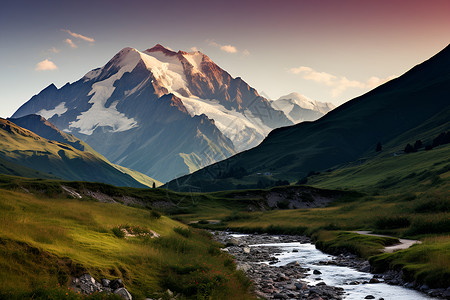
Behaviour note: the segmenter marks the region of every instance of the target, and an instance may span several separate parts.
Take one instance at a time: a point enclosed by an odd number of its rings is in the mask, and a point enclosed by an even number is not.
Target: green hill
[[[147,187],[145,185],[136,180],[131,176],[119,170],[105,159],[101,156],[95,155],[95,152],[81,151],[68,144],[45,139],[26,129],[22,128],[11,122],[4,119],[0,119],[0,158],[4,163],[2,169],[5,173],[18,176],[42,177],[47,178],[57,178],[69,180],[77,180],[102,182],[122,186]],[[35,170],[34,174],[31,169]],[[9,168],[7,164],[11,165]]]
[[[157,186],[161,185],[160,182],[133,170],[112,164],[105,158],[93,150],[90,146],[71,135],[60,131],[45,119],[34,115],[12,120],[36,131],[40,134],[38,135],[7,120],[0,119],[0,172],[4,174],[29,177],[50,178],[57,178],[71,180],[95,181],[113,184],[120,186],[151,187],[154,181]]]
[[[255,188],[259,180],[287,180],[294,182],[305,176],[311,171],[322,171],[363,158],[364,159],[376,156],[375,148],[379,141],[383,146],[383,155],[390,155],[404,148],[406,143],[414,143],[417,139],[431,140],[437,132],[450,130],[450,45],[429,60],[412,69],[400,77],[342,105],[315,122],[306,122],[293,126],[276,129],[258,146],[252,149],[238,154],[230,158],[168,183],[167,187],[176,190],[188,190],[194,186],[197,190],[208,191],[239,188]]]

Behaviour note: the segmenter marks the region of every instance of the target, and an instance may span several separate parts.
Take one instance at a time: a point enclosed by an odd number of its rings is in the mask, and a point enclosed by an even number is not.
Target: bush
[[[190,237],[192,233],[190,229],[188,228],[177,227],[173,229],[173,231],[187,238],[189,238]]]
[[[375,228],[380,229],[387,229],[404,228],[410,226],[411,222],[409,218],[408,217],[398,216],[393,216],[389,217],[379,217],[375,222]]]
[[[433,199],[422,201],[416,204],[414,208],[413,209],[414,212],[419,213],[431,213],[446,212],[450,212],[450,201],[446,199],[437,199],[433,198]]]
[[[117,237],[119,238],[123,238],[125,237],[125,233],[118,227],[114,227],[112,230],[113,234]]]
[[[411,225],[409,229],[403,234],[406,236],[413,236],[423,234],[433,234],[450,233],[450,220],[445,215],[437,220],[435,216],[428,218],[419,218],[415,220]]]
[[[154,210],[152,210],[151,213],[151,217],[155,219],[160,219],[161,217],[161,213],[158,212]]]

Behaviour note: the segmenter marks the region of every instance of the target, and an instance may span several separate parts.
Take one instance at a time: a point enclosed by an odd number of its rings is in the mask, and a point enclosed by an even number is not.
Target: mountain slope
[[[137,181],[149,187],[153,187],[153,182],[157,186],[163,185],[162,183],[141,173],[131,169],[111,163],[105,158],[94,150],[86,143],[78,139],[72,135],[61,131],[58,128],[43,117],[38,115],[28,115],[20,118],[11,118],[7,119],[19,126],[29,130],[46,139],[68,144],[81,151],[88,152],[101,159],[123,173],[127,174]]]
[[[15,112],[13,119],[30,114],[37,114],[45,117],[63,131],[69,132],[90,145],[97,151],[114,163],[135,169],[141,172],[164,181],[191,172],[241,151],[258,145],[273,128],[293,124],[281,111],[274,109],[270,103],[240,78],[233,78],[201,52],[174,52],[159,45],[141,52],[132,48],[125,48],[115,55],[105,66],[91,71],[78,81],[58,89],[52,84],[32,98]]]
[[[211,190],[237,187],[236,175],[224,178],[223,174],[230,174],[230,170],[244,168],[246,177],[239,181],[254,185],[258,179],[257,173],[269,172],[274,178],[296,180],[301,178],[311,171],[325,170],[337,165],[355,160],[363,156],[375,156],[375,146],[379,142],[390,147],[384,148],[383,153],[403,149],[405,144],[399,144],[398,136],[402,136],[403,141],[413,142],[418,138],[422,138],[420,128],[428,123],[437,128],[449,130],[450,126],[448,115],[450,106],[450,45],[427,61],[415,67],[400,77],[342,105],[315,122],[306,122],[293,126],[276,129],[257,147],[173,182],[169,184],[170,188],[185,189],[184,185],[189,184],[205,190]],[[389,143],[397,139],[396,143]],[[429,132],[429,128],[424,132]]]
[[[104,159],[89,152],[83,152],[67,144],[55,141],[48,140],[7,120],[0,118],[0,159],[9,163],[2,164],[10,170],[7,174],[24,176],[39,177],[40,172],[50,174],[47,178],[54,176],[62,179],[103,182],[120,186],[145,187],[146,186],[135,180],[130,176],[120,171]],[[30,173],[30,169],[36,170],[35,174]],[[16,164],[24,168],[15,168]]]
[[[305,121],[313,121],[318,119],[336,107],[331,103],[325,103],[313,100],[298,93],[290,93],[290,94],[283,96],[278,99],[271,102],[272,107],[279,110],[283,111],[288,118],[294,123],[299,123]]]

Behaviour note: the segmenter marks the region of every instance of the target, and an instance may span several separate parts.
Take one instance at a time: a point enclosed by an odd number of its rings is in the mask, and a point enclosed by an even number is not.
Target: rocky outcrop
[[[123,299],[128,300],[132,300],[132,296],[124,286],[123,281],[120,279],[109,280],[104,278],[99,281],[95,280],[90,274],[85,274],[77,278],[72,278],[71,285],[74,291],[87,295],[95,293],[101,293],[103,292],[109,294],[113,293],[119,295]]]

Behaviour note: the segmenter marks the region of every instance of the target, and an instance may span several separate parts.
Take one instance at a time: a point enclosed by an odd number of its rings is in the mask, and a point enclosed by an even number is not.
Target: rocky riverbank
[[[214,232],[214,238],[226,246],[223,250],[229,253],[235,257],[238,269],[242,269],[254,283],[255,293],[259,296],[266,299],[310,299],[321,300],[342,299],[346,296],[343,288],[329,285],[321,279],[321,272],[313,267],[302,266],[302,262],[295,261],[283,266],[275,266],[279,260],[277,256],[283,251],[278,247],[250,247],[248,245],[282,243],[292,243],[296,242],[302,244],[311,243],[310,238],[303,236],[289,236],[285,235],[275,236],[267,234],[256,234],[232,236],[226,232]],[[316,263],[320,265],[329,265],[347,267],[363,272],[370,273],[370,266],[367,261],[351,254],[347,253]],[[385,282],[389,284],[403,285],[400,273],[391,271],[385,274],[377,274],[362,281],[352,281],[344,284],[353,285],[370,285]],[[447,299],[445,289],[432,290],[422,287],[422,291],[431,296]],[[362,298],[366,299],[378,299],[367,292]],[[292,252],[299,251],[294,248]],[[379,296],[379,300],[384,299]]]
[[[255,249],[247,246],[253,244],[294,242],[307,243],[311,242],[309,238],[302,236],[278,236],[276,237],[264,234],[256,235],[248,235],[236,238],[230,237],[227,233],[221,232],[216,232],[214,236],[216,240],[226,245],[225,250],[235,257],[238,269],[242,269],[254,283],[255,293],[259,296],[266,299],[341,299],[344,292],[342,288],[338,287],[328,286],[325,282],[321,282],[314,286],[308,285],[307,281],[301,280],[308,276],[306,273],[312,270],[302,267],[299,262],[293,262],[285,266],[275,267],[262,263],[264,261],[274,264],[278,261],[276,255],[281,250],[274,247],[267,247]]]

